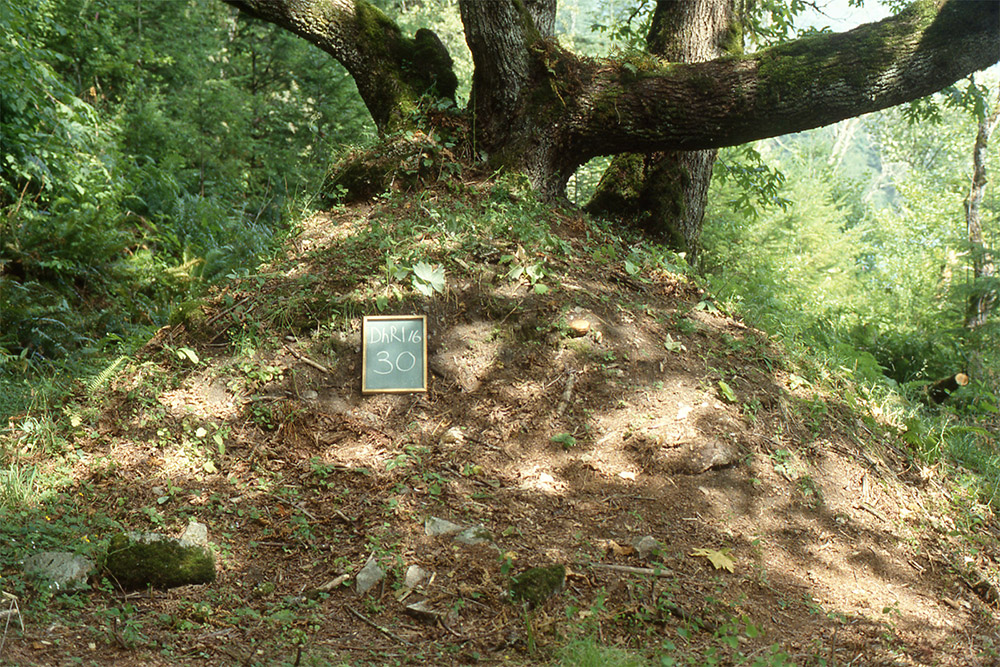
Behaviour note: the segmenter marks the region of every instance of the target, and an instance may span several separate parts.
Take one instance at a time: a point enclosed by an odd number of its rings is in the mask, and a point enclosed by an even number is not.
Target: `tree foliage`
[[[821,350],[836,350],[848,367],[865,359],[873,381],[884,373],[896,382],[920,385],[970,367],[971,358],[981,354],[985,369],[1000,367],[1000,329],[994,317],[982,330],[970,331],[963,326],[970,292],[981,287],[971,271],[973,255],[966,236],[964,205],[972,175],[972,156],[978,125],[976,104],[954,104],[970,87],[968,83],[922,104],[924,111],[933,109],[933,121],[925,114],[915,123],[913,110],[903,106],[819,131],[759,143],[756,147],[766,165],[779,168],[786,179],[779,195],[788,201],[786,208],[759,209],[753,218],[726,203],[737,191],[731,182],[716,182],[706,225],[706,269],[719,296],[758,325]],[[982,203],[986,247],[995,252],[1000,205],[997,188],[986,188]],[[989,385],[991,374],[974,373],[980,388]],[[995,170],[996,151],[988,152],[988,166]]]
[[[348,75],[325,55],[275,26],[243,18],[220,3],[167,0],[122,3],[111,0],[13,0],[0,6],[0,111],[3,152],[0,167],[0,376],[53,360],[81,360],[135,331],[166,323],[178,304],[197,295],[205,282],[252,266],[302,197],[314,193],[330,162],[333,146],[362,137],[371,128]]]

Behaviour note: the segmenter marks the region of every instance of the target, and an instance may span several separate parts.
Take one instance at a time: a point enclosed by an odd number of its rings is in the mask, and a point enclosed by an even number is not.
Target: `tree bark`
[[[631,155],[617,155],[602,178],[587,210],[592,213],[625,217],[663,239],[672,247],[687,254],[688,261],[695,264],[712,170],[717,154],[716,148],[698,151],[674,151],[650,154],[640,160]],[[694,0],[687,2],[659,0],[653,16],[646,46],[649,53],[669,61],[692,63],[706,61],[728,53],[736,55],[743,51],[734,0]]]
[[[950,0],[916,5],[894,17],[843,33],[811,35],[742,57],[726,57],[698,64],[648,63],[636,74],[616,62],[589,67],[585,84],[564,131],[570,137],[575,161],[624,151],[691,150],[727,146],[810,129],[926,96],[969,74],[994,64],[1000,57],[1000,4],[990,0]]]
[[[993,259],[984,244],[980,208],[987,182],[985,162],[989,140],[1000,119],[1000,93],[991,110],[984,113],[980,120],[973,155],[973,173],[969,195],[965,203],[968,241],[971,247],[974,281],[980,283],[996,275]],[[976,289],[970,298],[965,325],[967,329],[974,329],[985,324],[997,298],[996,288],[987,287]]]
[[[475,66],[471,115],[473,156],[485,152],[491,165],[524,172],[543,195],[563,196],[567,180],[578,167],[597,155],[712,149],[817,127],[919,98],[1000,60],[1000,4],[994,0],[921,0],[897,16],[844,33],[808,36],[746,56],[729,55],[702,63],[683,64],[630,55],[597,61],[580,58],[561,48],[550,38],[555,0],[460,0],[460,8]],[[334,55],[351,73],[380,130],[403,126],[430,82],[444,99],[455,90],[450,61],[433,32],[404,38],[396,25],[365,0],[225,0],[251,14],[289,28]],[[420,42],[438,60],[418,57]]]
[[[354,79],[379,132],[383,134],[407,125],[408,119],[420,106],[422,99],[454,101],[457,80],[450,55],[436,34],[426,29],[419,29],[413,38],[403,36],[398,26],[379,9],[365,0],[223,0],[249,15],[284,27],[329,53],[345,67]]]

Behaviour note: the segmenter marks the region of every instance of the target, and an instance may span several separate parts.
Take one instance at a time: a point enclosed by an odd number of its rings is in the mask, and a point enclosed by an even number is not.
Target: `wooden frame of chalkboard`
[[[406,393],[427,391],[427,351],[426,316],[419,315],[405,316],[364,316],[362,324],[362,393]]]

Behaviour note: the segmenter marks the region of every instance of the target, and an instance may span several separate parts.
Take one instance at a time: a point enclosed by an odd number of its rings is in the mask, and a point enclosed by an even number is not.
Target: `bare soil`
[[[363,295],[385,289],[375,276],[359,287],[352,262],[382,262],[376,250],[345,245],[378,211],[356,208],[314,217],[269,270],[229,287],[184,324],[161,331],[103,399],[96,427],[78,432],[72,444],[79,455],[71,486],[79,516],[109,515],[126,528],[180,534],[190,519],[207,523],[218,560],[218,581],[208,586],[129,592],[95,584],[64,622],[10,628],[0,661],[14,665],[330,664],[536,664],[548,662],[571,637],[588,636],[603,644],[704,664],[778,664],[781,652],[801,665],[997,665],[996,610],[962,573],[996,568],[998,524],[985,508],[981,525],[956,532],[949,493],[934,472],[916,464],[857,392],[830,393],[788,369],[785,355],[765,335],[715,311],[695,284],[663,271],[630,276],[619,264],[586,262],[584,222],[567,215],[561,233],[580,254],[548,258],[547,293],[506,278],[498,254],[469,258],[467,272],[450,265],[447,294],[390,301],[386,312],[427,314],[430,379],[426,394],[360,394],[360,315],[368,313]],[[509,598],[510,575],[552,563],[569,568],[563,590],[530,611]],[[494,542],[469,547],[425,534],[424,523],[431,516],[489,530]],[[354,592],[353,577],[372,556],[388,575],[363,597]],[[407,592],[402,581],[410,564],[433,574],[429,583]],[[730,554],[733,572],[694,554],[699,548]],[[643,558],[632,545],[648,535],[663,548]],[[414,616],[404,606],[425,599],[434,615]],[[198,353],[196,366],[177,356],[183,346]],[[569,329],[571,319],[589,323],[584,336]]]

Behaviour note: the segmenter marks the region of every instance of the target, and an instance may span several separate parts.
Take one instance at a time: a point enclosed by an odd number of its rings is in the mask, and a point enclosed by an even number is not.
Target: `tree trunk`
[[[1000,93],[991,112],[985,112],[980,120],[973,155],[973,173],[970,191],[965,203],[968,241],[971,247],[974,279],[975,283],[981,283],[993,277],[995,270],[993,259],[984,244],[980,207],[984,194],[987,181],[985,163],[986,153],[990,136],[1000,120]],[[970,298],[965,325],[969,329],[974,329],[985,324],[997,298],[997,290],[988,286],[984,288],[977,288]]]
[[[593,213],[629,218],[636,224],[659,236],[675,249],[686,253],[690,263],[696,261],[707,196],[717,149],[697,151],[674,151],[650,154],[640,159],[632,155],[616,156],[602,178],[587,210]],[[646,43],[649,53],[669,61],[693,63],[707,61],[726,54],[742,53],[740,30],[733,0],[694,0],[690,2],[658,2]]]
[[[556,0],[460,0],[459,5],[475,67],[472,90],[470,155],[485,155],[491,166],[525,173],[542,195],[563,196],[567,180],[578,167],[595,156],[711,149],[813,128],[922,97],[1000,60],[1000,4],[994,0],[922,0],[894,17],[844,33],[811,35],[749,55],[727,55],[707,62],[675,63],[632,54],[601,60],[579,58],[550,39]],[[397,26],[365,0],[225,0],[251,14],[289,28],[334,55],[350,71],[381,132],[408,126],[426,90],[438,99],[452,97],[455,81],[446,52],[432,32],[419,30],[413,39],[403,36]],[[684,171],[667,169],[666,182],[685,184]],[[661,3],[664,11],[694,2]],[[684,209],[683,200],[674,200],[677,209]]]

